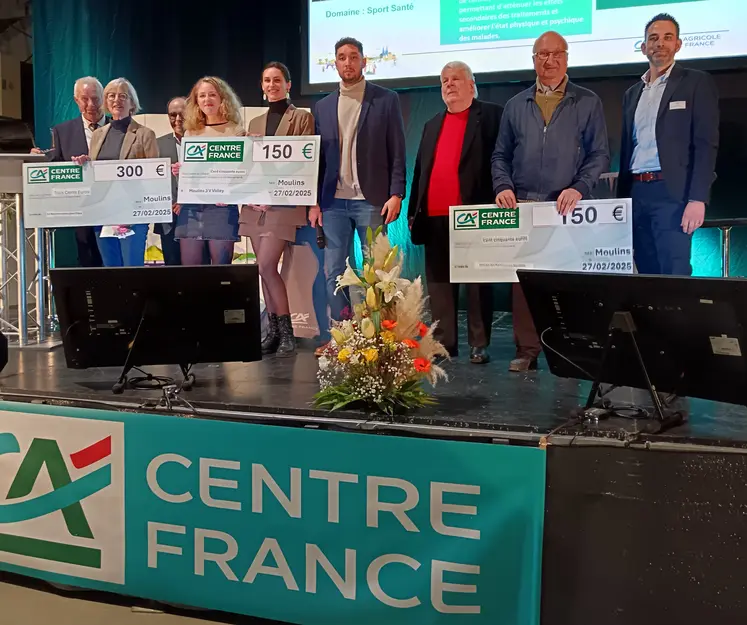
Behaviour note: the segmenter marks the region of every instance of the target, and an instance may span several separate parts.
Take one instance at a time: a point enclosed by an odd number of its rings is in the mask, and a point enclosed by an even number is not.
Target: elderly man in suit
[[[74,86],[74,99],[80,111],[80,116],[57,125],[52,128],[53,147],[46,155],[49,161],[71,161],[73,157],[88,153],[94,131],[108,123],[103,107],[103,87],[96,77],[87,76],[78,79]],[[98,249],[94,227],[76,227],[75,232],[79,265],[83,267],[101,267],[103,263]],[[41,154],[41,150],[34,148],[32,152]]]
[[[184,133],[184,110],[187,98],[180,96],[171,99],[167,106],[169,121],[172,129],[171,133],[159,137],[157,141],[160,157],[169,157],[172,163],[180,162],[181,146]],[[165,265],[181,265],[180,243],[174,239],[174,224],[173,223],[157,223],[154,227],[155,234],[160,235]],[[172,175],[172,201],[175,213],[179,210],[177,199],[178,177]]]
[[[499,105],[477,100],[477,89],[472,71],[465,63],[456,61],[446,64],[441,73],[441,90],[446,110],[436,115],[425,124],[415,164],[408,213],[412,242],[425,245],[425,267],[432,317],[439,320],[436,336],[454,357],[458,352],[457,312],[459,285],[450,283],[449,230],[449,206],[460,205],[488,204],[494,200],[491,178],[491,156],[499,131],[502,109]],[[492,321],[492,284],[468,284],[467,289],[468,315],[468,340],[470,347],[470,361],[475,364],[487,364]]]
[[[693,232],[703,224],[706,204],[714,178],[719,136],[719,109],[718,94],[713,81],[708,74],[676,65],[674,57],[682,45],[677,21],[670,14],[659,14],[650,20],[646,26],[642,51],[649,61],[649,68],[640,81],[626,92],[623,105],[623,124],[618,191],[619,197],[632,197],[634,258],[638,272],[648,274],[691,275],[691,240]]]
[[[366,230],[391,223],[398,217],[405,193],[406,175],[404,125],[398,96],[395,92],[365,80],[363,73],[366,64],[362,43],[352,38],[343,38],[335,44],[336,68],[341,80],[339,88],[318,102],[314,113],[316,132],[321,138],[318,205],[309,210],[311,226],[323,225],[326,238],[325,259],[325,272],[332,319],[340,321],[348,304],[346,292],[335,293],[337,276],[344,272],[355,230],[364,241]]]

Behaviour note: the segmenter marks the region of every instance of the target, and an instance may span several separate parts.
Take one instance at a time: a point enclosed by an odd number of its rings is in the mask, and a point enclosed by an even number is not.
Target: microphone
[[[323,229],[321,225],[317,224],[316,227],[316,239],[317,245],[319,249],[324,249],[326,246],[326,238]]]

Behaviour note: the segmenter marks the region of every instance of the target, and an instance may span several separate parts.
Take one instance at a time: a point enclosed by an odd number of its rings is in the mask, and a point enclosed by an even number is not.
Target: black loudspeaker
[[[0,373],[5,368],[8,362],[8,340],[6,336],[0,331]]]

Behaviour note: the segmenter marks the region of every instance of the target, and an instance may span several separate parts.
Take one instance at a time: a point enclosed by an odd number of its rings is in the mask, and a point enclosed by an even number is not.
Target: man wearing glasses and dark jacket
[[[505,107],[492,160],[492,179],[496,205],[505,208],[516,208],[518,202],[556,201],[558,212],[568,214],[575,208],[578,201],[589,196],[600,175],[609,169],[609,149],[602,102],[596,94],[568,81],[568,44],[560,34],[551,31],[540,36],[534,44],[533,57],[537,80],[531,87],[512,98]],[[513,284],[513,320],[516,356],[510,363],[509,371],[520,372],[536,369],[541,344],[520,285]]]

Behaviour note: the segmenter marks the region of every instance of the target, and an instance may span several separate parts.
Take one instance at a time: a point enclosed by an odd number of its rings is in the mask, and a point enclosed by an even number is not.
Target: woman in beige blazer
[[[296,229],[307,224],[307,206],[292,207],[257,205],[242,206],[239,223],[239,235],[250,237],[262,280],[263,292],[269,316],[269,330],[262,344],[262,353],[267,354],[274,353],[278,356],[289,356],[295,354],[295,344],[286,287],[278,269],[280,258],[287,246],[296,240]],[[249,124],[248,133],[254,136],[281,136],[310,135],[314,133],[314,119],[310,113],[296,108],[291,104],[289,94],[291,83],[289,70],[283,63],[271,62],[263,70],[261,84],[265,100],[269,101],[269,108],[264,114],[251,120]]]
[[[85,155],[74,157],[73,161],[82,164],[89,160],[116,160],[150,158],[157,158],[159,154],[155,134],[152,130],[139,124],[130,117],[140,109],[137,93],[129,81],[124,78],[117,78],[109,83],[104,90],[104,103],[112,118],[111,123],[95,130],[91,138],[90,157]],[[144,266],[146,242],[149,224],[137,224],[135,225],[109,225],[96,227],[97,241],[104,266],[108,267],[121,266]]]

